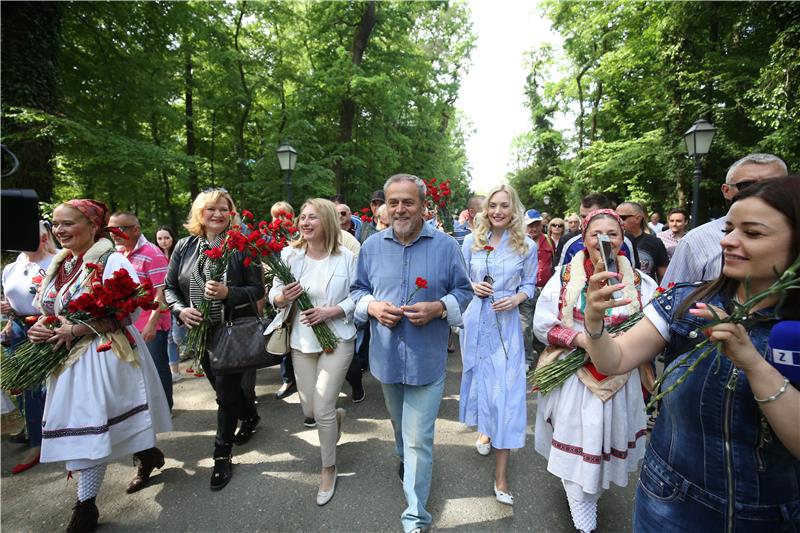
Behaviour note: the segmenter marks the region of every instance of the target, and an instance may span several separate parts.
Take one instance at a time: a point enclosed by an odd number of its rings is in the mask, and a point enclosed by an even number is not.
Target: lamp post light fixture
[[[683,136],[688,155],[693,157],[695,165],[694,170],[694,180],[691,213],[691,222],[694,227],[698,227],[698,209],[700,190],[700,182],[702,177],[701,164],[701,158],[709,153],[711,144],[715,135],[716,129],[711,123],[701,118],[696,121]]]
[[[286,179],[286,200],[290,205],[292,202],[291,179],[291,172],[295,169],[297,161],[297,152],[292,146],[284,142],[278,147],[276,151],[280,168],[285,173]]]

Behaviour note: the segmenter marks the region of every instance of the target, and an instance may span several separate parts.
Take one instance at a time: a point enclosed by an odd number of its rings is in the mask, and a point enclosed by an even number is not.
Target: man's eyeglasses
[[[619,217],[624,221],[631,217],[636,216],[635,214],[620,214]]]
[[[221,187],[211,187],[204,189],[200,192],[205,193],[216,192],[220,192],[228,194],[228,192],[225,188]]]
[[[729,184],[729,186],[736,187],[739,191],[743,190],[758,182],[755,180],[745,180],[738,182]]]

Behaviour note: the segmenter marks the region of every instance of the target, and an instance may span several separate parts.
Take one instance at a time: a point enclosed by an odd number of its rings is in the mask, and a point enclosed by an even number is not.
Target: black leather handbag
[[[224,320],[222,324],[215,329],[212,335],[209,357],[212,371],[216,374],[224,374],[237,373],[280,364],[281,357],[268,353],[265,348],[264,332],[267,323],[258,313],[255,303],[250,301],[256,315]]]

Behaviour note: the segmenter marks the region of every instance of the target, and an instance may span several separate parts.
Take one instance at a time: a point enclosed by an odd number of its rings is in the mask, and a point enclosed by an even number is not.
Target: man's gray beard
[[[397,221],[392,221],[392,228],[394,233],[400,237],[403,238],[413,234],[417,229],[417,225],[414,220],[409,219],[408,224],[408,230],[399,230],[397,227]]]

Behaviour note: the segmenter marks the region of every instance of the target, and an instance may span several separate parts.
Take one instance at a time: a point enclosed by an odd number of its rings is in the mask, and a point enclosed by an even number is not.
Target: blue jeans
[[[151,341],[146,343],[156,368],[163,387],[170,410],[173,408],[173,387],[167,345],[168,341],[169,331],[164,330],[160,330],[155,332],[155,336]]]
[[[636,533],[660,533],[665,531],[706,532],[725,531],[727,501],[706,491],[684,478],[648,449],[638,482],[634,507],[633,528]],[[739,504],[735,506],[733,528],[736,532],[761,533],[800,532],[800,502],[792,502],[784,505],[764,506]]]
[[[280,372],[283,384],[293,383],[296,382],[293,364],[291,356],[286,356],[281,359],[280,368]]]
[[[434,429],[444,391],[445,375],[430,384],[422,386],[398,384],[382,384],[385,403],[391,419],[395,435],[396,454],[404,464],[404,474],[403,487],[408,506],[400,516],[405,531],[409,532],[416,528],[427,528],[433,518],[425,509],[430,490],[432,474]]]
[[[180,363],[180,353],[179,346],[185,339],[188,331],[185,326],[179,324],[173,315],[172,319],[171,328],[168,335],[168,357],[170,365]]]
[[[42,435],[42,421],[46,395],[46,390],[43,385],[37,386],[32,389],[27,389],[20,395],[22,400],[18,404],[25,419],[26,432],[30,442],[30,447],[37,447],[41,445]],[[12,332],[11,345],[7,351],[8,356],[12,356],[17,346],[23,343],[27,338],[27,328],[21,324],[16,320],[12,320]]]

